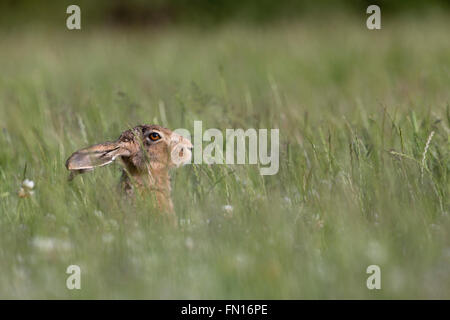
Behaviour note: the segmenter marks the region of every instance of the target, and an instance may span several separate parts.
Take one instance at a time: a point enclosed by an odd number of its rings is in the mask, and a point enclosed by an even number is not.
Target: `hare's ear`
[[[80,173],[94,169],[96,167],[104,166],[109,164],[113,162],[118,156],[130,156],[130,151],[123,147],[122,143],[118,142],[108,142],[100,144],[94,145],[77,151],[70,156],[66,162],[66,168],[71,171],[76,171]]]

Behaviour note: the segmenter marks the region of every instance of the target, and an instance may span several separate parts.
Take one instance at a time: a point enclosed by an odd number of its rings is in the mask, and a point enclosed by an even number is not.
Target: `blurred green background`
[[[297,1],[73,1],[1,1],[0,8],[0,298],[163,298],[240,299],[354,298],[379,299],[450,298],[450,205],[449,201],[450,145],[450,16],[446,1],[321,2]],[[280,169],[278,175],[261,177],[257,166],[190,165],[173,172],[173,198],[180,225],[176,230],[159,222],[148,199],[137,198],[131,205],[116,189],[121,172],[118,163],[78,177],[69,184],[64,162],[73,151],[88,145],[117,138],[122,131],[140,123],[158,123],[173,129],[181,127],[192,129],[194,120],[203,120],[203,128],[280,128]],[[381,5],[382,30],[367,30],[365,8],[374,2]],[[82,31],[66,30],[66,6],[80,4]],[[373,263],[382,267],[382,290],[368,290],[366,268]],[[65,269],[72,264],[81,266],[81,290],[67,290]],[[18,197],[24,178],[34,181],[33,195]]]
[[[3,0],[0,5],[0,21],[5,26],[17,25],[31,23],[42,23],[56,26],[66,19],[65,10],[71,4],[79,5],[82,9],[85,27],[89,28],[100,25],[121,26],[157,26],[186,24],[208,26],[212,26],[233,21],[238,21],[248,24],[265,24],[272,23],[282,20],[294,20],[310,15],[316,16],[341,13],[357,15],[361,17],[369,5],[375,4],[383,8],[383,15],[389,16],[410,15],[416,15],[418,18],[429,11],[448,11],[450,7],[449,1],[443,0],[401,0],[397,1],[379,0],[375,1],[361,0],[338,1],[332,0],[311,1],[305,0],[281,0],[277,1],[265,0],[243,0],[239,1],[221,0],[128,0],[99,0],[95,1],[81,0],[45,1],[45,4],[37,1],[27,0]]]

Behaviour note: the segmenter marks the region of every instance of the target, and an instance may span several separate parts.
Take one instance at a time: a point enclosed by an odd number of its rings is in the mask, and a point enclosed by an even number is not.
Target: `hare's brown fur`
[[[122,160],[124,167],[121,181],[121,185],[128,195],[132,195],[136,188],[142,193],[149,193],[155,195],[160,210],[173,215],[173,206],[171,198],[171,191],[169,169],[190,162],[191,157],[192,145],[190,141],[166,128],[156,125],[139,125],[132,129],[123,132],[115,142],[105,142],[79,150],[72,154],[66,162],[66,167],[72,174],[85,172],[111,163],[118,157]]]

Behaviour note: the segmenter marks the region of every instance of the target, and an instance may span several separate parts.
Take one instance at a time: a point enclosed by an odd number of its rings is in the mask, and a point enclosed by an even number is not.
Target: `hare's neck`
[[[177,226],[177,222],[171,197],[171,190],[170,177],[167,169],[163,170],[149,170],[148,181],[149,179],[149,188],[152,194],[152,197],[156,198],[157,207],[170,224]]]
[[[148,183],[147,188],[155,194],[157,202],[159,207],[161,211],[172,213],[173,211],[173,204],[171,198],[171,189],[170,178],[168,170],[164,168],[159,170],[155,169],[149,170],[149,174],[146,178],[148,179]]]
[[[135,175],[128,173],[125,170],[122,177],[122,186],[127,194],[132,195],[133,193],[133,186],[135,186],[144,194],[148,194],[152,197],[156,198],[158,209],[164,212],[173,213],[173,204],[171,198],[171,187],[168,169],[164,168],[150,168],[145,174]]]
[[[159,190],[165,193],[170,193],[171,189],[170,180],[168,169],[164,168],[158,169],[160,168],[149,168],[148,173],[141,175],[142,181],[145,185],[147,187],[151,189]]]

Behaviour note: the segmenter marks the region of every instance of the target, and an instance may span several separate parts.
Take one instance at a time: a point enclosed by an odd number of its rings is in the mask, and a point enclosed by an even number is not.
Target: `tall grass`
[[[382,31],[368,31],[362,21],[352,18],[300,22],[260,29],[232,24],[215,30],[173,29],[139,31],[101,30],[19,30],[0,36],[0,182],[0,298],[450,298],[449,140],[450,114],[450,21],[446,15],[414,20],[406,18],[384,22]],[[257,166],[190,165],[173,172],[174,204],[181,224],[178,230],[157,222],[157,213],[150,211],[149,199],[139,199],[132,205],[116,192],[121,166],[117,164],[80,176],[69,184],[64,162],[73,151],[90,144],[115,139],[123,130],[140,123],[160,123],[173,129],[181,127],[192,129],[194,120],[202,120],[204,128],[280,128],[280,169],[277,175],[261,177]],[[65,269],[73,263],[82,269],[81,290],[67,290]],[[368,290],[366,268],[373,263],[382,267],[382,290]],[[17,193],[24,178],[35,181],[34,195],[21,199]]]

